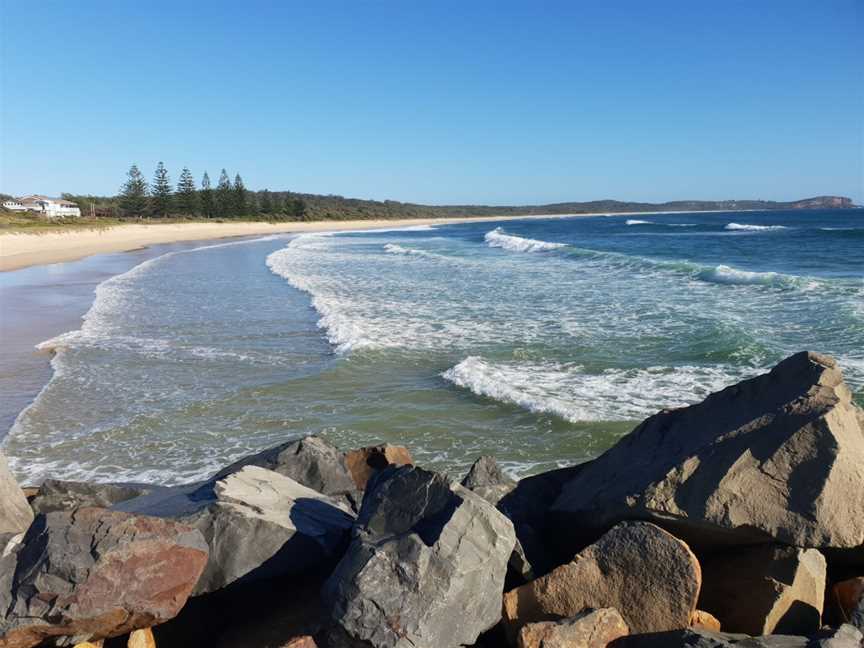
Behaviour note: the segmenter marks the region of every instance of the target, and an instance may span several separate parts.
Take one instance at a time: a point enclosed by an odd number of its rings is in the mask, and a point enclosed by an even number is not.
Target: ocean
[[[856,209],[545,218],[263,238],[170,249],[101,282],[80,327],[40,343],[40,351],[53,354],[45,386],[14,420],[3,444],[15,472],[27,484],[47,478],[180,483],[203,478],[242,455],[309,434],[320,434],[344,448],[384,442],[408,445],[418,463],[458,477],[479,454],[490,453],[515,477],[588,460],[603,451],[645,417],[661,409],[697,402],[713,391],[766,370],[787,355],[807,348],[836,356],[859,403],[864,402],[864,212]]]

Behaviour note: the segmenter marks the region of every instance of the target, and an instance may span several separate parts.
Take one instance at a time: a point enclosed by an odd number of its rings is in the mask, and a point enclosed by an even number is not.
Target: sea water
[[[201,479],[240,456],[307,434],[320,434],[344,448],[386,441],[407,445],[419,463],[458,476],[480,453],[492,453],[514,477],[586,460],[605,450],[643,418],[659,410],[697,402],[713,391],[764,371],[784,357],[805,348],[835,355],[859,403],[864,399],[864,213],[859,209],[551,218],[279,237],[202,246],[160,255],[100,284],[81,327],[40,344],[52,356],[53,377],[9,429],[4,448],[18,477],[31,484],[47,477],[175,483]]]

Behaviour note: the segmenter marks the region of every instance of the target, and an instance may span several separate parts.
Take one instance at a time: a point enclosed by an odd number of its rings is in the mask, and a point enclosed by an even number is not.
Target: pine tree
[[[201,213],[207,218],[212,218],[215,214],[215,204],[213,191],[208,173],[205,171],[203,175],[201,187],[199,194]]]
[[[268,189],[266,189],[261,192],[259,199],[259,209],[262,214],[268,215],[273,213],[273,202],[272,197]]]
[[[156,216],[167,217],[171,209],[172,199],[172,189],[169,177],[163,163],[160,161],[157,165],[152,186],[151,195],[151,207],[153,212]]]
[[[125,214],[135,216],[141,216],[144,212],[147,206],[147,201],[148,187],[147,183],[137,166],[133,164],[127,174],[127,180],[120,189],[120,205]]]
[[[176,205],[178,210],[182,213],[188,215],[194,215],[197,211],[198,204],[194,179],[189,169],[185,166],[182,171],[178,182],[176,196]]]
[[[216,216],[223,217],[230,215],[233,205],[233,193],[231,183],[228,175],[224,167],[221,172],[217,187],[215,194],[216,212]]]
[[[234,195],[233,206],[235,211],[235,215],[240,216],[248,215],[248,208],[247,193],[242,179],[238,172],[238,174],[236,174],[232,190]]]

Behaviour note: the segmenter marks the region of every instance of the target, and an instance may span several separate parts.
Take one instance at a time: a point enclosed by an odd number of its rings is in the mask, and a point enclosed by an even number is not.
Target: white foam
[[[719,265],[714,268],[708,269],[697,274],[699,278],[704,281],[722,284],[745,285],[781,285],[793,283],[794,278],[774,272],[760,272],[740,270],[726,265]]]
[[[787,229],[787,226],[777,225],[764,225],[742,224],[731,222],[726,225],[724,229],[732,231],[770,231]]]
[[[627,219],[625,223],[627,226],[642,225],[654,225],[654,223],[650,221],[634,219]]]
[[[445,379],[478,395],[514,405],[535,413],[551,414],[572,422],[635,420],[643,418],[665,407],[676,407],[698,402],[710,393],[760,371],[757,369],[718,365],[707,367],[696,366],[650,367],[643,369],[608,369],[600,373],[587,373],[582,366],[552,363],[493,363],[476,356],[470,356],[442,374]]]
[[[505,234],[500,227],[486,233],[484,239],[490,247],[496,247],[518,252],[540,252],[563,248],[567,244],[559,243],[555,243]]]

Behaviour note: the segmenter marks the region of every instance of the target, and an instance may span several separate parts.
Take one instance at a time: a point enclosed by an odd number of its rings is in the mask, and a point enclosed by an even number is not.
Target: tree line
[[[210,176],[205,170],[199,188],[190,170],[186,166],[182,170],[175,188],[164,165],[161,160],[157,165],[152,182],[148,183],[136,164],[131,165],[118,197],[118,205],[123,216],[165,218],[173,216],[187,216],[224,219],[257,217],[307,220],[306,202],[300,197],[283,198],[281,194],[272,194],[267,190],[253,193],[247,190],[239,173],[231,181],[227,172],[223,167],[215,189],[211,184]]]

